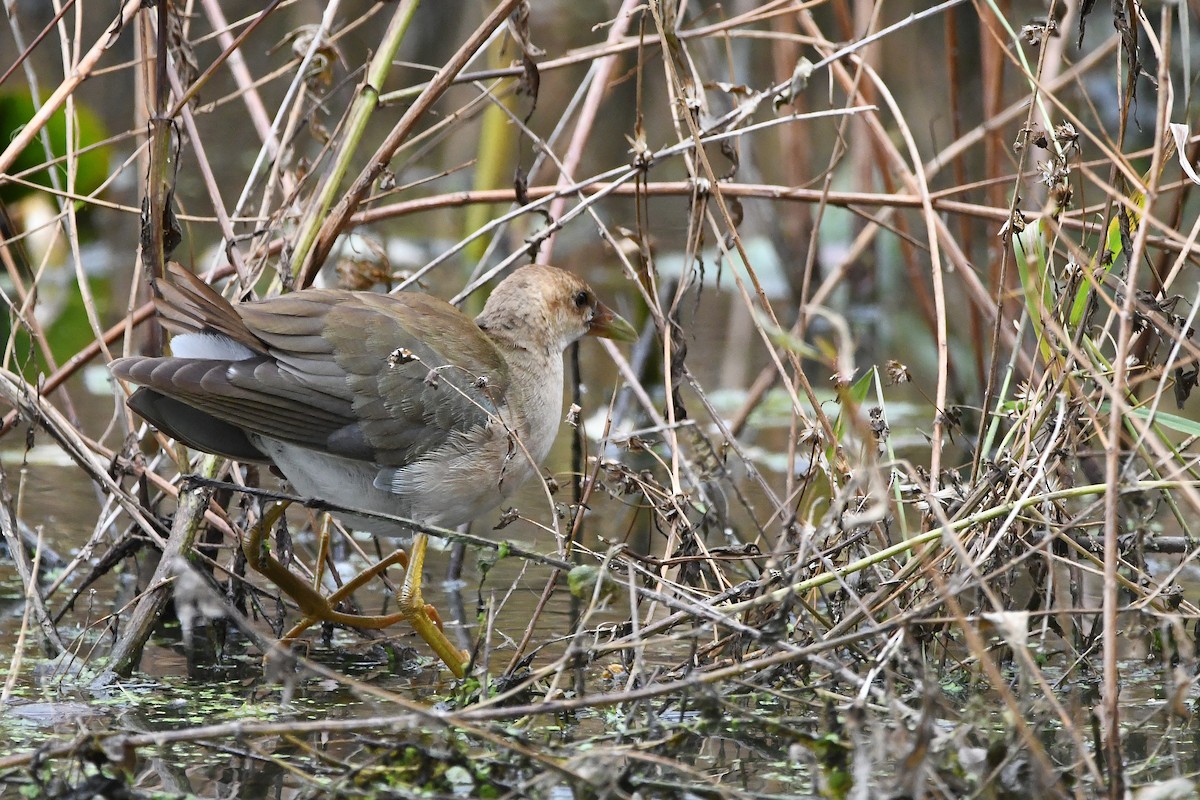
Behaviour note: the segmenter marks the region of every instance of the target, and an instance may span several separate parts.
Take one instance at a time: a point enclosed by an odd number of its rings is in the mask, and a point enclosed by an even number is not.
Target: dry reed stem
[[[242,739],[266,755],[271,736],[450,728],[543,770],[524,787],[587,783],[590,765],[505,737],[498,723],[610,709],[632,731],[714,694],[720,713],[756,725],[755,693],[773,696],[816,721],[824,708],[893,742],[929,770],[905,769],[842,731],[861,773],[913,793],[956,797],[972,787],[951,753],[932,744],[932,721],[1004,740],[1003,764],[1031,764],[1026,790],[1052,796],[1119,795],[1132,765],[1122,735],[1149,719],[1174,723],[1176,711],[1132,712],[1119,701],[1131,647],[1146,642],[1161,662],[1196,666],[1190,630],[1200,611],[1178,582],[1200,559],[1193,522],[1200,517],[1200,434],[1189,399],[1200,350],[1192,340],[1198,297],[1177,299],[1200,255],[1195,190],[1170,149],[1169,123],[1181,117],[1172,63],[1180,47],[1171,7],[1076,50],[1074,8],[1058,22],[1066,34],[1032,47],[998,4],[950,2],[904,14],[883,3],[612,4],[605,27],[557,32],[558,6],[529,6],[529,27],[503,27],[517,0],[457,20],[419,73],[409,67],[414,4],[375,8],[360,20],[332,3],[302,46],[264,58],[264,32],[293,22],[287,2],[239,16],[233,3],[203,0],[164,50],[112,66],[105,36],[69,37],[66,13],[15,62],[27,72],[56,44],[64,72],[40,113],[0,153],[0,183],[29,184],[8,169],[59,107],[74,121],[92,83],[159,66],[158,118],[178,125],[182,156],[166,170],[161,137],[152,173],[162,204],[172,190],[186,245],[244,296],[278,260],[307,284],[346,234],[415,238],[425,251],[395,277],[405,287],[430,278],[448,293],[464,285],[447,262],[472,275],[458,301],[517,263],[548,256],[575,269],[600,260],[644,310],[648,339],[631,355],[601,343],[626,390],[610,401],[605,435],[587,447],[571,502],[545,488],[512,538],[435,533],[523,561],[502,583],[478,578],[482,667],[478,693],[456,695],[457,709],[435,712],[300,659],[300,675],[325,675],[402,712],[347,722],[215,725],[156,735],[113,733],[114,746]],[[132,353],[150,312],[131,270],[126,316],[115,323],[85,269],[81,209],[126,223],[141,205],[127,188],[100,199],[75,176],[89,145],[45,158],[67,171],[50,192],[91,340],[61,357],[53,326],[36,317],[52,287],[53,257],[24,261],[29,233],[2,242],[14,327],[1,380],[8,436],[18,420],[55,440],[105,499],[83,551],[45,590],[48,604],[81,579],[90,552],[126,538],[124,526],[164,549],[158,494],[171,485],[182,454],[143,457],[133,446],[136,422],[114,402],[104,434],[61,388],[118,343]],[[515,164],[532,179],[517,189],[462,189],[486,143],[470,142],[486,107],[503,109]],[[38,612],[54,647],[98,666],[100,647],[84,637],[108,621]],[[595,759],[704,779],[675,752],[638,752],[613,736]],[[467,69],[485,43],[510,37],[520,57],[545,47],[532,89],[527,68]],[[184,499],[171,542],[185,553],[202,518],[236,530],[243,515]],[[1143,68],[1158,86],[1116,80],[1117,113],[1106,120],[1095,82],[1131,69],[1128,30],[1144,39]],[[569,557],[598,570],[569,629],[555,626]],[[982,70],[948,51],[905,70],[895,54],[937,35],[952,45],[980,44]],[[245,591],[231,536],[200,561],[232,591]],[[248,117],[255,163],[230,158],[217,120]],[[1089,737],[1077,687],[1097,674],[1102,688],[1101,747]],[[134,113],[110,143],[131,150],[115,177],[152,150]],[[334,556],[296,536],[294,569],[307,576],[328,574]],[[465,235],[438,216],[481,203],[507,207]],[[954,700],[956,681],[1014,723],[1008,732]],[[127,624],[115,653],[129,667],[146,636]],[[37,523],[19,489],[2,518],[6,540],[20,515]],[[19,560],[25,594],[43,599],[27,559]],[[542,587],[532,613],[517,606],[528,581]],[[286,762],[301,785],[317,785],[317,772]],[[927,103],[930,86],[950,92],[945,109]],[[147,626],[166,594],[142,598]],[[1146,555],[1171,551],[1166,569],[1152,569]],[[353,542],[346,559],[363,564],[373,557]],[[704,336],[719,307],[724,334]],[[728,292],[704,283],[719,266]],[[50,759],[73,753],[74,743],[47,748]],[[468,247],[486,252],[480,263],[461,263]],[[121,35],[140,10],[124,4]],[[394,123],[387,102],[411,102]],[[1167,393],[1185,403],[1179,413],[1164,410]],[[620,664],[604,689],[596,672]],[[807,53],[813,74],[791,73]],[[28,651],[4,659],[24,670]],[[519,92],[534,92],[526,120]],[[731,411],[720,389],[739,389]],[[0,769],[30,762],[10,755]]]

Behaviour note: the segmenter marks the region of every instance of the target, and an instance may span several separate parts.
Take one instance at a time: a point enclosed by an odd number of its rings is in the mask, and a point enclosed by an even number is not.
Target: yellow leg
[[[322,580],[329,551],[331,518],[328,514],[321,514],[319,518],[318,531],[319,542],[317,558],[314,563],[313,576],[313,588],[319,591],[322,584]]]
[[[414,536],[404,582],[398,594],[400,611],[411,625],[457,677],[463,677],[469,655],[452,644],[445,635],[440,618],[434,608],[424,602],[421,590],[423,564],[427,545],[427,534],[417,532]]]
[[[323,622],[374,630],[388,627],[406,619],[457,677],[464,677],[467,654],[457,649],[445,636],[440,618],[434,608],[423,602],[420,586],[427,536],[419,533],[414,538],[411,560],[403,551],[397,551],[353,578],[328,597],[304,581],[263,548],[263,539],[285,511],[288,504],[281,502],[273,505],[247,534],[242,546],[249,565],[268,579],[295,601],[303,618],[284,635],[283,641],[294,639],[312,625]],[[386,615],[355,615],[337,611],[333,606],[397,562],[406,566],[405,580],[399,594],[399,611]]]
[[[405,619],[405,615],[401,612],[385,615],[368,616],[344,614],[335,610],[335,606],[348,596],[385,571],[391,566],[397,563],[406,568],[409,556],[402,550],[397,550],[382,560],[364,570],[327,597],[321,596],[328,610],[317,609],[321,613],[314,615],[307,615],[284,635],[283,641],[295,639],[312,625],[322,622],[333,622],[368,629],[378,629],[388,627]]]

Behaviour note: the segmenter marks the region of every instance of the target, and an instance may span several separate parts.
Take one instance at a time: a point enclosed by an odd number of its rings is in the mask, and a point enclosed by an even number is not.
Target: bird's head
[[[586,335],[622,341],[634,341],[638,336],[632,326],[598,299],[592,289],[581,279],[564,270],[546,265],[530,265],[517,270],[496,287],[476,321],[479,326],[495,338],[528,349],[543,349],[548,352],[561,353],[569,344]]]

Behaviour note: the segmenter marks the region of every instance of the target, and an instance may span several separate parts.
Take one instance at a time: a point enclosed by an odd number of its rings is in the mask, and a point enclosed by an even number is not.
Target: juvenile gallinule
[[[469,521],[497,504],[537,471],[556,435],[562,415],[563,349],[584,335],[632,341],[635,329],[601,302],[583,281],[562,269],[538,264],[518,269],[497,286],[474,321],[444,301],[419,293],[379,294],[312,288],[260,301],[234,305],[180,265],[172,264],[156,305],[164,325],[173,330],[172,356],[121,358],[109,365],[114,376],[141,385],[127,403],[159,430],[196,449],[244,461],[273,464],[302,496],[321,499],[337,506],[401,516],[430,525],[450,527]],[[308,585],[261,550],[258,539],[245,545],[250,563],[296,597],[307,616],[303,628],[320,619],[377,627],[405,617],[456,674],[462,675],[463,654],[446,639],[435,613],[422,602],[420,585],[426,535],[415,532],[397,616],[368,618],[337,613],[325,597],[316,601]],[[408,534],[404,526],[343,514],[353,526],[389,535]]]

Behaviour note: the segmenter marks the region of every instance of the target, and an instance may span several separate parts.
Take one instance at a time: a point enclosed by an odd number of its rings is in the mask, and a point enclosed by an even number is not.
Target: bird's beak
[[[605,338],[617,341],[632,342],[637,340],[638,334],[631,324],[604,304],[598,303],[586,335],[591,336]]]

